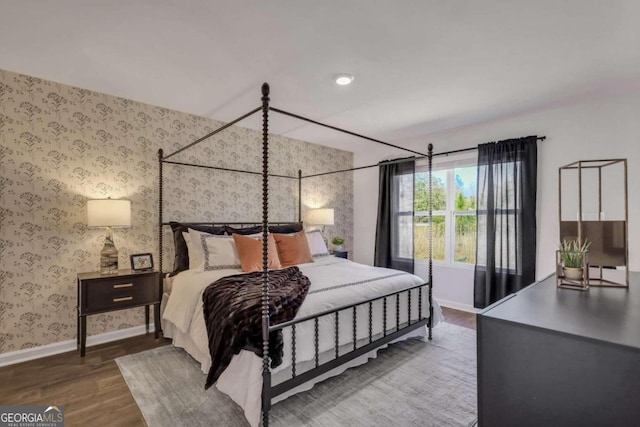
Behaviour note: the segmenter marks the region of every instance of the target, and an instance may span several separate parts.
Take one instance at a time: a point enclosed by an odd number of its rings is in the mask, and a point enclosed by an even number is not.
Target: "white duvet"
[[[299,269],[312,281],[309,291],[295,318],[300,318],[404,289],[424,282],[419,277],[401,271],[363,265],[331,256],[317,258],[314,263],[300,264]],[[208,372],[210,365],[208,341],[202,308],[202,293],[207,286],[218,279],[231,274],[238,274],[239,270],[196,271],[187,270],[174,277],[171,287],[171,293],[163,313],[165,328],[169,335],[174,337],[174,344],[188,350],[201,364],[203,372]],[[250,424],[257,427],[260,417],[260,396],[262,384],[261,369],[262,359],[253,353],[242,351],[231,363],[216,383],[217,388],[226,393],[243,408]],[[411,320],[417,320],[420,304],[422,309],[422,317],[428,317],[429,311],[426,286],[422,292],[421,305],[417,289],[412,292],[410,305],[406,293],[398,301],[393,297],[387,298],[386,317],[386,328],[389,333],[394,330],[399,319],[401,325],[406,322],[411,308]],[[296,365],[298,375],[307,365],[314,366],[315,356],[314,334],[315,326],[313,320],[296,325]],[[319,349],[323,356],[321,360],[335,357],[335,315],[321,317],[319,324]],[[272,370],[272,385],[290,377],[292,359],[291,342],[291,329],[286,327],[283,331],[284,347],[283,363]],[[339,333],[340,355],[352,349],[353,337],[353,310],[342,311],[339,318]],[[357,309],[356,339],[368,343],[369,333],[369,305],[365,304]],[[382,334],[383,325],[383,300],[379,300],[370,307],[373,315],[372,328],[373,335]],[[440,307],[434,302],[434,324],[442,318]],[[180,336],[190,343],[182,344],[174,336]],[[400,308],[396,316],[396,306]],[[374,353],[368,357],[376,357]]]

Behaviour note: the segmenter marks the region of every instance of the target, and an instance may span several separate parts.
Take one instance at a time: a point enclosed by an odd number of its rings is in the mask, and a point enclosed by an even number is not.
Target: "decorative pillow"
[[[203,270],[208,271],[224,269],[237,269],[241,268],[241,263],[237,251],[235,242],[232,237],[227,236],[205,235],[204,233],[200,236],[201,240],[201,246],[203,250],[204,261]]]
[[[272,233],[292,233],[299,232],[303,227],[302,223],[291,223],[293,224],[277,225],[270,225],[268,230]],[[249,235],[263,232],[262,231],[262,225],[257,226],[244,228],[235,228],[230,226],[226,226],[226,233],[230,235],[235,234],[245,235]]]
[[[205,264],[205,250],[201,239],[202,236],[209,237],[225,238],[231,239],[231,237],[222,235],[215,235],[189,228],[187,233],[189,240],[185,239],[188,248],[189,258],[189,269],[203,271]]]
[[[175,252],[174,263],[174,271],[170,274],[172,276],[182,271],[189,269],[189,262],[188,249],[185,241],[182,235],[183,232],[187,232],[189,227],[198,231],[201,231],[217,235],[223,235],[225,230],[224,227],[220,227],[204,225],[193,225],[189,226],[184,224],[172,221],[170,224],[173,232]]]
[[[291,235],[285,234],[272,234],[276,243],[278,254],[282,267],[287,267],[298,264],[313,262],[313,260],[307,239],[303,230]]]
[[[242,235],[236,233],[232,235],[235,242],[243,271],[246,272],[261,271],[263,267],[263,242],[262,238],[255,238]],[[268,240],[268,269],[277,269],[282,268],[278,257],[277,248],[273,235],[269,235]]]
[[[306,236],[312,257],[330,256],[330,255],[327,247],[325,243],[320,230],[314,230],[306,232]]]
[[[229,235],[237,234],[242,235],[248,235],[260,233],[262,232],[262,226],[258,226],[243,228],[236,228],[226,225],[228,226],[225,226],[226,233]]]
[[[286,234],[289,233],[297,233],[303,229],[303,223],[291,223],[293,224],[277,225],[270,225],[268,230],[272,233]]]

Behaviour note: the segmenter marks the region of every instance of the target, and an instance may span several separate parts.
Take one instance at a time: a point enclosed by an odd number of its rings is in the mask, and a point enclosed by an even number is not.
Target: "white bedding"
[[[329,256],[318,258],[312,263],[298,265],[301,270],[311,281],[309,292],[295,318],[299,318],[403,289],[423,282],[420,278],[404,272],[354,263],[345,259]],[[236,270],[197,271],[188,269],[173,278],[170,295],[163,313],[163,329],[166,336],[174,338],[174,345],[184,348],[200,363],[204,373],[208,372],[211,364],[208,347],[208,341],[202,308],[202,293],[209,284],[222,277],[240,272]],[[234,358],[215,386],[227,394],[243,408],[250,424],[256,427],[259,423],[261,407],[260,396],[262,385],[261,369],[262,359],[253,353],[244,350]],[[314,335],[314,322],[308,321],[296,326],[296,364],[298,375],[309,365],[313,366],[315,356]],[[322,316],[319,325],[319,346],[322,360],[335,357],[335,316]],[[272,385],[290,378],[292,360],[291,343],[291,329],[286,327],[283,331],[284,347],[283,363],[272,370]],[[341,355],[352,349],[353,336],[352,309],[339,315]],[[368,341],[369,331],[368,316],[369,306],[365,305],[357,308],[357,339]],[[372,305],[374,335],[382,333],[382,299]],[[387,299],[387,332],[396,327],[396,301],[394,297]],[[399,315],[401,324],[406,322],[408,317],[408,302],[405,294],[400,299]],[[412,321],[418,318],[418,290],[412,292],[411,311]],[[422,293],[422,316],[428,318],[429,311],[426,287]],[[354,361],[350,366],[364,363],[369,357],[375,357],[376,350]],[[442,317],[440,308],[434,300],[434,326]],[[417,330],[412,336],[423,336],[426,332],[424,328]],[[343,372],[346,367],[332,374]],[[301,387],[306,390],[312,386]]]

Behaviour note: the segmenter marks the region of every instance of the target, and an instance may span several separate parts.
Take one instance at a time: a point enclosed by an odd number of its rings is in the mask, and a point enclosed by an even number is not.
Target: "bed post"
[[[163,235],[162,231],[163,225],[163,161],[162,163],[163,155],[163,149],[158,149],[159,173],[159,202],[158,206],[159,220],[158,236],[159,240],[159,260],[158,264],[160,273],[162,274],[163,268]]]
[[[429,310],[428,333],[428,340],[432,339],[433,318],[434,314],[432,294],[433,296],[433,276],[432,272],[433,244],[433,222],[432,177],[433,144],[428,144],[428,176],[429,180],[428,197],[428,201],[429,233],[428,238],[429,242],[428,265],[428,275],[429,287],[428,292]]]
[[[268,83],[263,83],[261,90],[262,94],[263,130],[263,171],[262,175],[263,193],[263,216],[262,221],[263,243],[262,297],[262,328],[263,350],[263,376],[262,399],[263,427],[268,427],[269,423],[269,413],[271,402],[271,376],[269,368],[269,288],[268,261],[268,165],[269,146],[268,135],[268,127],[269,97],[270,89]]]
[[[302,193],[301,189],[302,181],[302,172],[299,168],[298,173],[298,221],[302,223],[302,210],[301,212],[302,203],[301,199]]]
[[[160,274],[160,298],[162,298],[163,292],[164,277],[163,272],[163,149],[158,149],[159,173],[159,187],[158,222],[158,233],[159,255],[158,266]],[[161,331],[155,330],[155,338],[159,338]],[[153,310],[159,310],[159,306],[155,306]],[[157,314],[155,318],[160,318]]]
[[[158,264],[160,273],[162,274],[163,270],[163,204],[163,149],[158,149],[159,171],[159,206],[158,204],[159,222],[158,236],[159,240],[159,260]]]

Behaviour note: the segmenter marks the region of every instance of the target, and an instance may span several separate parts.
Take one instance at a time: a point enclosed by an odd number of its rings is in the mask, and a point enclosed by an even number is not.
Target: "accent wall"
[[[121,198],[131,200],[132,228],[114,230],[115,244],[119,251],[119,268],[129,268],[129,254],[151,252],[157,265],[158,257],[158,148],[169,154],[220,126],[221,122],[7,71],[0,70],[0,354],[73,339],[76,334],[76,273],[98,270],[105,230],[86,228],[86,201],[92,198]],[[261,177],[256,175],[165,165],[164,220],[239,222],[261,222]],[[235,126],[177,156],[171,160],[261,172],[261,132]],[[279,136],[271,136],[270,165],[272,173],[296,176],[299,168],[308,174],[353,167],[352,153]],[[353,176],[349,173],[303,180],[303,209],[326,207],[335,208],[335,226],[326,227],[326,236],[344,236],[349,249],[353,240]],[[297,221],[297,179],[272,178],[270,184],[270,220],[275,221]],[[94,315],[88,318],[88,335],[144,325],[144,310],[140,308]],[[164,271],[172,267],[172,239],[167,226],[165,241]]]

